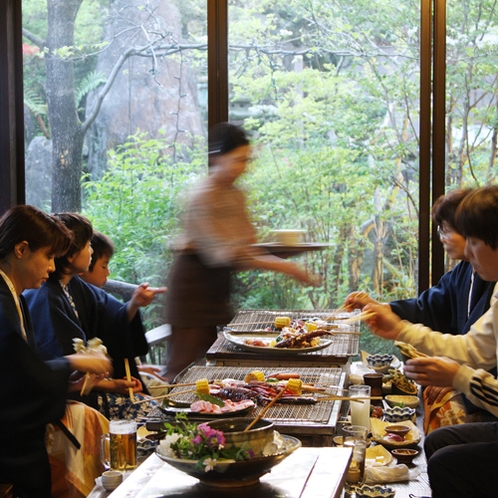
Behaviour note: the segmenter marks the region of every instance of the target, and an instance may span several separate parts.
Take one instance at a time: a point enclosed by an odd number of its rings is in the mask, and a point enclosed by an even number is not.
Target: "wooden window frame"
[[[431,228],[430,211],[434,200],[444,192],[445,156],[445,46],[446,0],[420,0],[421,10],[420,144],[419,241],[418,289],[419,293],[437,281],[444,272],[444,252],[441,244],[431,244],[431,240],[437,240],[436,227]],[[0,5],[0,208],[0,212],[25,201],[23,96],[22,51],[22,0],[1,0]],[[228,0],[208,0],[207,5],[208,35],[208,122],[210,129],[214,124],[228,120],[229,106],[228,57]]]

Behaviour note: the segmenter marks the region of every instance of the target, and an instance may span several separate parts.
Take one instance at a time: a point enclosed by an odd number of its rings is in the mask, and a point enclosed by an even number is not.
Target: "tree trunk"
[[[46,91],[48,106],[48,113],[53,142],[52,159],[52,212],[70,211],[77,212],[81,210],[81,189],[83,134],[80,121],[77,114],[74,90],[74,66],[71,53],[65,53],[65,47],[74,47],[74,28],[76,16],[83,0],[48,0],[48,16],[47,51],[45,58],[47,75]]]

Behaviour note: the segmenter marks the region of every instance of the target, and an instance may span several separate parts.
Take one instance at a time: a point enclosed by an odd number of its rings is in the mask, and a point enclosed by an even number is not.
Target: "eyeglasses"
[[[440,241],[447,240],[451,232],[451,230],[446,230],[439,225],[437,227],[437,231]]]

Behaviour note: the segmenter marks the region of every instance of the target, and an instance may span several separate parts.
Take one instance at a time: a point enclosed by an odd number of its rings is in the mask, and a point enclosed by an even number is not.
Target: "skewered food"
[[[281,329],[285,327],[290,327],[291,323],[291,319],[288,317],[276,317],[274,321],[274,324],[275,328]]]
[[[255,370],[246,375],[244,379],[245,382],[248,383],[252,381],[256,381],[263,382],[266,380],[263,372],[258,370]]]
[[[209,383],[207,379],[200,379],[196,381],[196,393],[210,394],[210,388]]]

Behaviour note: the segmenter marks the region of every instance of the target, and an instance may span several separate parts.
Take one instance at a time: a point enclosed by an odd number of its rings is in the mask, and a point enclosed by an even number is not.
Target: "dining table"
[[[184,498],[251,498],[340,498],[343,491],[345,475],[351,458],[351,449],[331,447],[322,448],[300,447],[259,479],[259,483],[247,486],[208,485],[164,462],[155,453],[151,455],[135,470],[129,474],[120,486],[111,492],[105,490],[98,479],[96,485],[87,498],[150,498],[155,497]]]

